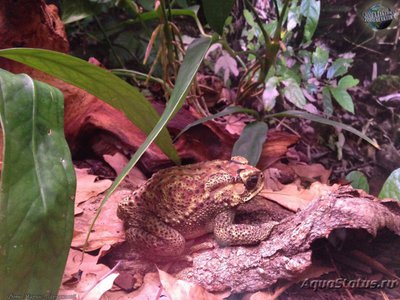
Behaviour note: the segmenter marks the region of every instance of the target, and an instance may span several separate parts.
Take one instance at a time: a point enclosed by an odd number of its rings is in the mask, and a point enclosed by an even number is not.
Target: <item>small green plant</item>
[[[382,199],[385,198],[391,198],[396,199],[400,201],[400,168],[393,171],[386,180],[379,193],[378,197]],[[349,181],[352,187],[357,189],[361,189],[368,193],[369,193],[369,185],[367,177],[363,173],[359,171],[353,171],[346,175],[346,180]]]
[[[379,194],[379,198],[392,198],[396,199],[400,201],[400,168],[398,168],[391,173],[385,182]]]

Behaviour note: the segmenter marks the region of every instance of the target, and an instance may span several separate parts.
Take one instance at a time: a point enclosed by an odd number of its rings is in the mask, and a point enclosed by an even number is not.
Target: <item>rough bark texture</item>
[[[334,191],[326,194],[310,203],[304,210],[283,219],[275,228],[268,240],[255,247],[236,247],[218,248],[198,254],[194,257],[192,266],[179,272],[178,277],[201,285],[210,291],[221,291],[229,289],[234,293],[256,291],[269,288],[279,280],[286,280],[290,281],[300,277],[312,265],[313,243],[328,239],[331,244],[339,246],[346,242],[346,239],[361,241],[377,235],[378,230],[385,228],[400,236],[400,209],[397,202],[377,202],[370,196],[359,192],[348,187],[341,187]]]

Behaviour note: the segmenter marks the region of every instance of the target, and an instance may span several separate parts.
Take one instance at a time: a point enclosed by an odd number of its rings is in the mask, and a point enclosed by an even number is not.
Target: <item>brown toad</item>
[[[263,172],[248,164],[245,158],[237,156],[228,161],[222,160],[217,160],[170,168],[162,170],[156,173],[143,185],[129,196],[120,202],[117,212],[118,217],[124,221],[127,240],[132,244],[133,248],[148,255],[165,256],[169,257],[178,256],[185,250],[185,240],[192,239],[208,233],[213,232],[218,243],[222,245],[238,245],[253,244],[267,238],[274,224],[273,222],[258,226],[241,224],[233,224],[236,206],[251,199],[260,192],[264,184]]]

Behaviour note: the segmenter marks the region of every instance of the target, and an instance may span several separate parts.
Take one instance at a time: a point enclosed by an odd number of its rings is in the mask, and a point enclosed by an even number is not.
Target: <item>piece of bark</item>
[[[309,204],[304,210],[282,220],[280,224],[275,227],[269,238],[258,246],[252,247],[233,247],[219,248],[198,254],[193,259],[193,265],[177,273],[178,278],[198,283],[210,291],[223,291],[228,289],[235,293],[257,291],[271,287],[279,280],[285,280],[290,281],[300,277],[312,264],[312,244],[319,241],[328,239],[337,245],[341,243],[340,238],[346,236],[343,232],[334,239],[332,233],[337,229],[357,230],[369,234],[359,235],[365,239],[370,236],[375,237],[380,229],[385,228],[400,236],[400,209],[397,202],[384,203],[373,200],[371,196],[361,193],[349,187],[340,187],[336,190],[323,195]]]
[[[46,5],[44,0],[22,0],[18,1],[12,0],[3,0],[0,9],[0,48],[19,47],[32,47],[48,49],[63,52],[68,52],[69,46],[64,29],[64,25],[60,20],[57,7],[53,5]]]

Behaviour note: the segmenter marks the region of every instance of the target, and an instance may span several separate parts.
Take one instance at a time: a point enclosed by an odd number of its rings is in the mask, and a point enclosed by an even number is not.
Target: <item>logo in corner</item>
[[[380,3],[375,3],[369,7],[363,12],[362,16],[364,21],[368,26],[374,30],[381,30],[385,29],[390,26],[390,25],[397,16],[399,14],[392,9]]]

